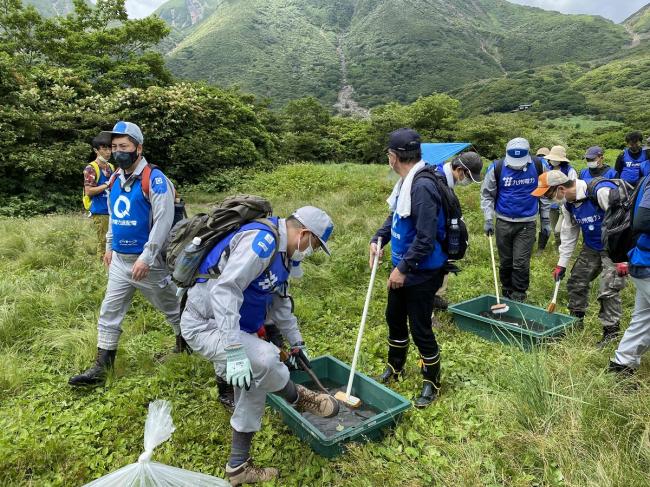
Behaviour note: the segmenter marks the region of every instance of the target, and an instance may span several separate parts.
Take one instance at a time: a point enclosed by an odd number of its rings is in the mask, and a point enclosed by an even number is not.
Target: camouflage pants
[[[611,326],[619,323],[622,312],[622,308],[620,292],[627,284],[626,278],[617,276],[615,265],[604,251],[600,252],[583,245],[579,255],[572,269],[567,284],[569,299],[569,309],[571,313],[585,313],[587,309],[591,282],[600,274],[600,282],[598,298],[600,305],[599,318],[603,326]]]

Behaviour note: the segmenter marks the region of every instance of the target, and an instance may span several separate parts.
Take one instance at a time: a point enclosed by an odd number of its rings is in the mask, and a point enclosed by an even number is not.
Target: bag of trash
[[[157,400],[149,404],[149,410],[145,424],[144,441],[145,450],[140,456],[137,463],[131,464],[85,485],[85,487],[220,487],[229,487],[230,483],[222,479],[203,474],[165,465],[151,460],[155,448],[170,438],[175,429],[171,415],[171,404],[164,400]]]

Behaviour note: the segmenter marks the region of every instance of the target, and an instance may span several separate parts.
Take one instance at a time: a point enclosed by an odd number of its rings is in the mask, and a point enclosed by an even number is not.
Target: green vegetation
[[[630,38],[624,28],[598,17],[565,15],[514,5],[503,0],[455,1],[406,0],[398,1],[375,0],[322,2],[317,0],[239,0],[235,2],[208,2],[194,24],[188,24],[189,10],[173,0],[159,8],[159,14],[175,28],[174,40],[183,39],[168,55],[169,68],[180,77],[205,80],[227,86],[233,84],[258,95],[272,98],[273,104],[280,105],[295,97],[314,96],[328,105],[332,104],[341,85],[341,73],[336,49],[340,42],[348,64],[349,80],[363,105],[374,106],[392,101],[409,102],[435,91],[446,91],[475,80],[494,77],[509,72],[555,63],[585,61],[619,53]]]
[[[0,220],[0,394],[0,484],[10,486],[82,484],[136,460],[142,449],[142,430],[148,402],[158,398],[171,400],[177,433],[155,453],[158,461],[223,477],[230,439],[228,416],[217,402],[213,368],[199,357],[170,355],[174,337],[164,319],[138,296],[124,324],[115,375],[106,387],[86,392],[71,391],[66,378],[87,366],[94,353],[97,314],[105,286],[105,275],[94,257],[94,234],[89,220],[73,215]],[[648,429],[650,414],[650,369],[646,360],[640,372],[637,390],[603,372],[612,351],[594,348],[600,334],[594,290],[585,328],[532,355],[458,331],[447,314],[439,314],[443,367],[443,392],[438,402],[424,411],[410,410],[398,426],[381,441],[352,447],[347,454],[331,461],[316,456],[269,410],[252,452],[259,464],[279,466],[282,476],[275,485],[323,485],[354,486],[401,485],[515,486],[606,485],[645,486],[650,468]],[[322,206],[335,218],[332,259],[317,254],[305,264],[305,277],[294,286],[297,315],[313,356],[329,353],[350,362],[368,280],[367,241],[386,215],[385,198],[394,182],[386,166],[296,165],[253,175],[242,185],[231,189],[268,195],[281,216],[306,203]],[[453,303],[492,291],[488,252],[481,231],[478,187],[459,188],[473,240],[460,274],[450,278],[449,298]],[[378,277],[359,365],[361,372],[377,375],[384,366],[386,329],[383,317],[389,268],[384,263]],[[558,258],[550,249],[533,261],[530,302],[545,307],[552,295],[550,270]],[[405,380],[395,385],[395,390],[411,400],[419,388],[416,351],[411,347]],[[629,285],[623,295],[626,324],[633,301],[633,288]],[[198,195],[190,201],[215,201],[219,194]],[[565,312],[566,292],[562,286],[559,311]],[[206,206],[190,204],[190,211],[200,211]]]
[[[650,33],[650,6],[646,5],[632,15],[624,21],[624,24],[634,32],[641,35],[646,35]]]

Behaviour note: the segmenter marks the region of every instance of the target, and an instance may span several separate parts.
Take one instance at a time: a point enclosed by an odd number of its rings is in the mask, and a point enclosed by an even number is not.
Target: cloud
[[[580,13],[585,14],[600,15],[616,22],[620,22],[638,10],[646,4],[648,0],[508,0],[513,3],[538,7],[548,10],[554,10],[565,13],[571,13],[575,14]]]

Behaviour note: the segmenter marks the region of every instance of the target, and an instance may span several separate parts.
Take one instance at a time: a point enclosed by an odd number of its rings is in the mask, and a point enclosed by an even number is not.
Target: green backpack
[[[166,252],[166,263],[172,276],[177,262],[182,253],[195,237],[201,238],[201,243],[194,255],[198,255],[196,261],[196,268],[192,274],[185,277],[180,281],[173,277],[174,282],[180,287],[186,288],[191,286],[195,283],[200,264],[208,253],[220,240],[247,223],[257,220],[268,225],[271,223],[266,218],[270,216],[272,212],[271,204],[264,198],[252,195],[237,195],[225,199],[208,213],[201,213],[179,221],[171,230],[167,239]],[[271,224],[271,229],[274,233],[278,233]]]

